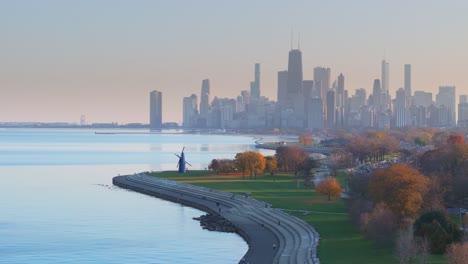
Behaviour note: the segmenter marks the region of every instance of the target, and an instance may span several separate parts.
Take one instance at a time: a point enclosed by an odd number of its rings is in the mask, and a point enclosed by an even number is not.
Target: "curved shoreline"
[[[167,200],[199,209],[209,213],[221,215],[236,227],[236,233],[243,237],[249,245],[249,249],[239,263],[320,263],[315,254],[318,241],[318,233],[308,224],[297,218],[272,208],[268,204],[246,197],[183,183],[176,182],[140,174],[119,176],[113,178],[113,184],[120,187]]]

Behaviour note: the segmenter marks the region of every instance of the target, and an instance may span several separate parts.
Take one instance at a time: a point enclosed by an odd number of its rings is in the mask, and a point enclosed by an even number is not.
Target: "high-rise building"
[[[197,98],[198,97],[194,94],[193,94],[189,97],[184,97],[183,100],[183,127],[192,127],[197,124],[195,118],[198,113]]]
[[[200,113],[201,117],[206,118],[207,118],[208,113],[210,108],[210,86],[209,79],[206,79],[202,81],[202,84],[200,100]]]
[[[253,99],[258,101],[260,97],[260,65],[259,63],[255,63],[255,78],[253,82],[251,82],[251,89],[250,91],[252,98]]]
[[[395,126],[398,127],[405,127],[410,125],[410,110],[407,104],[406,90],[403,88],[399,88],[396,93],[396,97],[394,101],[394,118]]]
[[[162,92],[154,90],[155,91],[150,92],[150,129],[158,129],[162,127]]]
[[[277,87],[277,101],[280,106],[284,108],[287,104],[288,92],[288,85],[287,87],[288,81],[288,71],[280,71],[278,72]]]
[[[302,94],[302,83],[303,79],[302,62],[302,54],[300,50],[292,50],[289,52],[288,67],[288,76],[287,81],[288,93],[291,94]]]
[[[411,86],[411,65],[409,64],[405,64],[404,67],[404,88],[406,100],[407,107],[411,105],[411,97],[412,93]]]
[[[386,93],[389,92],[389,63],[384,60],[382,60],[381,74],[382,86],[382,93]]]
[[[444,106],[447,112],[441,112],[440,121],[441,119],[441,126],[445,126],[454,127],[456,126],[456,114],[455,110],[456,106],[455,102],[456,98],[455,96],[456,90],[455,86],[439,86],[439,92],[436,96],[436,104],[439,109],[442,109],[441,106]]]
[[[306,98],[311,98],[316,97],[316,95],[315,84],[313,80],[304,80],[303,83],[303,97]]]
[[[374,81],[373,88],[372,101],[372,105],[376,111],[380,111],[382,107],[382,90],[379,79],[375,79]]]
[[[414,105],[417,106],[429,107],[433,102],[432,101],[432,93],[421,91],[415,91],[414,94]]]
[[[345,92],[344,81],[345,81],[344,76],[341,72],[337,79],[336,99],[336,106],[339,107],[344,107],[344,90]]]
[[[315,98],[306,98],[306,102],[307,124],[307,128],[316,129],[322,129],[324,126],[323,115],[322,110],[323,112],[323,103],[322,99],[318,97],[313,97]]]
[[[335,91],[331,90],[330,89],[327,93],[327,98],[326,102],[327,106],[327,116],[326,120],[327,128],[334,128],[335,126],[336,115],[335,108]]]
[[[461,95],[459,96],[458,113],[458,124],[457,122],[458,127],[468,128],[468,96],[466,95]]]
[[[314,81],[318,92],[318,96],[322,98],[323,101],[326,101],[327,92],[331,87],[331,68],[317,67],[315,68],[314,69]]]

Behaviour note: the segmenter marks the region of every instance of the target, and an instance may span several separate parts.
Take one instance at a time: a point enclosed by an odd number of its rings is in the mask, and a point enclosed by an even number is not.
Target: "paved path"
[[[316,253],[319,236],[315,229],[300,219],[273,208],[269,205],[251,198],[197,186],[167,180],[142,174],[113,177],[113,183],[117,186],[187,205],[212,213],[220,214],[236,226],[238,232],[249,243],[249,250],[239,263],[319,263]]]

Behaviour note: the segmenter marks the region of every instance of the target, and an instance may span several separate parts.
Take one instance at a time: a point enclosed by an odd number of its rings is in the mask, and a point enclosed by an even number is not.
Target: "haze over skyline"
[[[293,42],[296,49],[299,32],[303,61],[304,79],[313,79],[313,69],[318,66],[331,67],[332,81],[342,72],[345,77],[345,86],[353,95],[355,89],[362,87],[371,92],[374,79],[380,78],[382,58],[390,63],[389,91],[394,99],[396,89],[404,86],[404,64],[412,64],[412,91],[423,90],[436,94],[440,85],[453,85],[457,87],[457,94],[468,94],[468,51],[468,34],[465,28],[468,23],[468,2],[464,1],[295,1],[244,1],[232,2],[210,1],[110,1],[0,1],[0,116],[0,122],[19,121],[51,122],[55,121],[78,122],[81,115],[86,115],[88,122],[149,123],[149,93],[153,90],[161,91],[163,98],[163,122],[182,120],[182,98],[193,93],[199,96],[203,79],[210,79],[211,97],[235,97],[243,90],[249,90],[249,84],[254,78],[254,63],[261,63],[261,95],[276,100],[277,86],[277,72],[287,68],[291,29],[295,32]]]

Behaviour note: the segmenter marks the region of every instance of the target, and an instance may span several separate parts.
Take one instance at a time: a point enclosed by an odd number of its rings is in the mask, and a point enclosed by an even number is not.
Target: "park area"
[[[209,171],[194,171],[183,174],[175,172],[159,172],[150,174],[154,176],[234,193],[241,195],[247,195],[258,200],[266,202],[277,208],[283,209],[287,212],[305,221],[317,229],[320,235],[318,251],[318,257],[322,263],[399,263],[398,259],[394,255],[393,247],[378,245],[364,237],[348,218],[345,199],[338,197],[329,201],[327,196],[319,195],[314,188],[308,188],[301,179],[298,183],[294,176],[281,174],[277,175],[259,175],[255,178],[246,177],[243,179],[242,174],[220,174]],[[447,263],[444,255],[434,255],[429,257],[429,263]],[[345,174],[337,177],[344,187]]]

